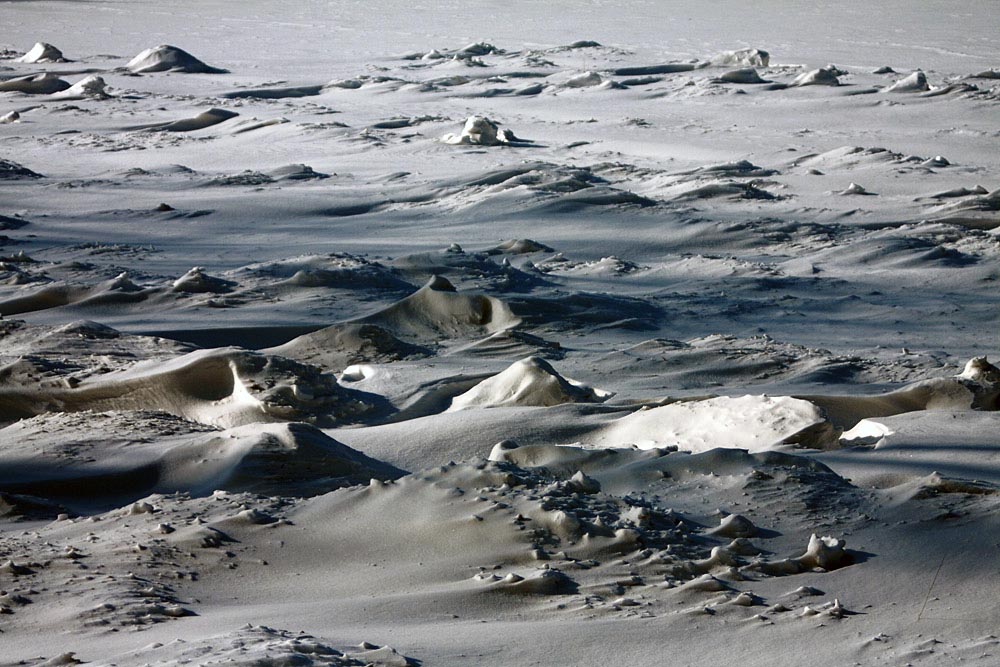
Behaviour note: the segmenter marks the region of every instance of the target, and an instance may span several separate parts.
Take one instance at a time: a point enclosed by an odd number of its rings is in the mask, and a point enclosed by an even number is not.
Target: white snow
[[[1000,267],[1000,154],[996,151],[998,84],[995,7],[979,0],[873,3],[702,2],[574,3],[397,2],[177,0],[173,2],[3,2],[10,42],[0,56],[0,662],[14,664],[611,665],[992,664],[998,651],[995,561],[1000,473],[1000,370],[994,365]]]

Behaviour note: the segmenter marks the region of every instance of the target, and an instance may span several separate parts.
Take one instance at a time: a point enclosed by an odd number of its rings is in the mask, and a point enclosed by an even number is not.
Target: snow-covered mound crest
[[[213,74],[226,73],[227,70],[210,66],[189,53],[177,47],[169,45],[161,45],[149,48],[136,55],[125,67],[135,73],[148,73],[169,71],[187,73],[208,73]]]
[[[404,339],[411,338],[439,341],[451,338],[495,333],[517,325],[521,321],[502,300],[485,295],[459,293],[449,281],[441,276],[435,275],[418,291],[380,311],[354,321],[358,323],[377,325]]]
[[[165,362],[144,362],[118,373],[109,373],[93,380],[60,387],[39,384],[35,386],[5,386],[0,389],[0,420],[10,421],[47,412],[77,412],[87,410],[159,410],[199,423],[225,428],[261,422],[304,421],[325,424],[354,419],[371,411],[373,406],[357,393],[338,385],[334,376],[324,374],[317,368],[277,356],[265,355],[236,348],[218,348],[193,352]]]
[[[501,129],[497,123],[484,116],[470,116],[466,121],[461,134],[457,135],[449,133],[442,138],[442,142],[450,144],[466,144],[490,146],[502,145],[517,141],[517,138],[510,129],[505,128]]]
[[[515,363],[499,374],[481,382],[468,391],[454,398],[448,411],[453,411],[476,407],[523,407],[532,406],[547,407],[565,403],[600,402],[609,399],[613,393],[589,387],[579,382],[562,376],[543,358],[532,356]]]
[[[68,62],[61,50],[51,44],[43,42],[37,42],[31,49],[22,56],[15,59],[15,62],[31,64],[36,63],[59,63]]]
[[[767,451],[787,443],[821,448],[837,444],[836,433],[828,422],[822,409],[808,401],[794,398],[747,395],[740,397],[723,397],[675,403],[636,412],[611,424],[597,438],[595,444],[607,446],[623,446],[636,445],[643,449],[673,446],[685,451],[700,452],[719,447],[744,449],[753,452]]]

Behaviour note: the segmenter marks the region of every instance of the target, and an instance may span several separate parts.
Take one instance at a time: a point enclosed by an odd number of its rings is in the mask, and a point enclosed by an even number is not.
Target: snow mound
[[[570,88],[582,88],[596,86],[601,84],[605,81],[598,73],[591,71],[587,71],[574,76],[565,81],[563,85]]]
[[[474,56],[497,55],[502,55],[505,51],[487,42],[475,42],[467,45],[457,51],[457,54],[470,57]]]
[[[301,423],[283,424],[254,424],[231,429],[172,449],[157,463],[160,470],[157,490],[161,492],[185,491],[206,493],[221,488],[231,492],[249,492],[277,495],[303,496],[324,493],[347,486],[366,484],[373,478],[382,480],[398,478],[403,474],[400,470],[371,458],[331,438],[315,427]]]
[[[280,357],[265,355],[236,348],[218,348],[197,351],[166,361],[141,362],[123,372],[109,373],[94,379],[59,387],[48,383],[24,386],[8,384],[0,388],[0,420],[6,421],[51,412],[78,412],[86,410],[157,410],[203,424],[224,428],[260,422],[303,421],[327,424],[353,419],[370,411],[373,406],[358,393],[340,386],[334,376],[323,374],[319,369]]]
[[[857,183],[851,182],[848,187],[843,190],[839,194],[847,196],[854,195],[870,195],[875,194],[870,192],[865,188]]]
[[[84,306],[98,306],[113,303],[136,303],[148,299],[153,291],[142,289],[133,282],[127,272],[123,272],[113,278],[93,285],[82,285],[59,282],[52,283],[31,292],[0,301],[0,315],[11,315],[55,308],[71,304],[78,304]]]
[[[806,550],[801,556],[773,561],[757,561],[747,566],[748,569],[757,570],[770,575],[789,575],[818,570],[830,571],[851,565],[854,561],[853,555],[845,549],[846,541],[842,539],[830,536],[819,537],[815,533],[810,536]]]
[[[711,59],[711,64],[716,66],[767,67],[770,61],[770,54],[766,51],[754,48],[746,48],[744,49],[732,50],[721,53]]]
[[[274,424],[251,424],[222,431],[197,426],[161,412],[109,411],[78,414],[49,414],[22,420],[0,432],[0,483],[21,493],[66,500],[66,496],[113,502],[115,506],[154,493],[188,493],[205,496],[217,490],[303,497],[325,493],[340,488],[368,483],[372,479],[397,479],[404,472],[369,457],[333,439],[314,426],[302,423]],[[34,457],[39,466],[27,475],[18,463],[25,455]],[[60,430],[56,437],[48,438],[44,453],[33,449],[33,442],[55,430]],[[164,436],[153,442],[147,437],[150,432]]]
[[[809,401],[788,397],[748,395],[740,397],[718,397],[709,399],[674,403],[659,407],[641,410],[616,421],[598,433],[592,444],[609,447],[636,445],[642,449],[675,446],[684,451],[702,452],[717,448],[738,448],[753,452],[762,452],[787,444],[821,448],[836,444],[836,435],[821,409]]]
[[[918,70],[909,75],[886,88],[885,92],[911,93],[916,92],[925,92],[930,90],[925,73]]]
[[[756,536],[758,532],[757,528],[749,519],[742,515],[738,514],[728,514],[720,520],[720,525],[708,531],[708,534],[722,537],[735,538],[747,538]]]
[[[762,84],[769,82],[761,77],[756,69],[751,67],[727,71],[714,80],[715,82],[741,84]]]
[[[173,292],[193,294],[200,293],[224,293],[230,291],[235,283],[206,274],[202,267],[194,267],[173,282],[171,288]]]
[[[190,132],[208,128],[226,121],[238,116],[238,113],[226,109],[212,108],[193,117],[173,121],[154,123],[123,128],[127,131],[179,132]]]
[[[42,175],[29,169],[18,163],[0,158],[0,180],[31,178],[42,178]]]
[[[61,79],[58,75],[50,73],[43,73],[34,75],[13,78],[0,82],[0,92],[18,92],[26,94],[52,94],[65,90],[70,87],[69,83]]]
[[[305,164],[288,164],[270,171],[269,175],[276,180],[281,181],[297,181],[320,180],[329,178],[329,174],[322,173],[315,170],[310,166]]]
[[[383,363],[427,356],[431,353],[424,348],[401,341],[384,328],[371,324],[338,324],[305,334],[277,347],[270,348],[267,352],[313,364],[329,370],[341,370],[351,365],[364,362],[373,363]]]
[[[581,403],[600,402],[612,397],[612,393],[589,387],[577,381],[563,377],[544,359],[533,356],[514,363],[501,373],[481,382],[468,391],[454,398],[448,411],[455,411],[475,407],[524,407],[528,406],[547,407],[567,403]]]
[[[65,90],[53,93],[52,97],[58,99],[81,99],[88,98],[103,99],[109,97],[106,91],[106,83],[102,77],[95,75],[90,75],[74,84]]]
[[[208,73],[212,74],[227,73],[228,70],[213,67],[208,65],[189,53],[177,47],[169,45],[161,45],[144,50],[133,58],[125,67],[135,73],[148,73],[168,71],[186,73]]]
[[[836,71],[831,68],[827,67],[812,70],[801,74],[792,81],[790,86],[798,87],[819,85],[828,86],[839,86],[840,82],[837,76]]]
[[[445,278],[435,275],[418,291],[380,311],[354,322],[364,324],[373,324],[383,327],[398,336],[436,340],[494,333],[516,326],[520,321],[503,301],[486,295],[458,293],[453,285]]]
[[[36,63],[60,63],[69,62],[58,48],[50,44],[43,42],[37,42],[29,51],[22,56],[14,60],[14,62],[25,63],[29,64]]]
[[[469,116],[460,135],[450,133],[441,138],[444,143],[456,145],[462,144],[492,146],[502,145],[517,141],[517,138],[510,129],[500,129],[496,123],[484,116]]]
[[[385,266],[379,262],[346,253],[333,253],[324,255],[305,255],[248,265],[239,270],[239,274],[247,274],[249,279],[277,279],[294,286],[348,289],[375,289],[412,290],[413,286],[398,276],[398,272]]]
[[[954,377],[934,378],[920,381],[891,392],[869,396],[801,396],[806,400],[820,406],[831,422],[839,428],[852,429],[864,420],[921,411],[1000,411],[1000,369],[989,363],[985,357],[978,357],[969,361],[962,373]]]
[[[792,164],[796,166],[819,168],[823,170],[851,170],[861,168],[870,168],[904,161],[905,155],[880,147],[843,146],[822,153],[806,155],[795,159]]]
[[[501,243],[494,248],[487,251],[487,254],[507,254],[514,255],[529,254],[539,252],[554,252],[553,248],[530,239],[512,239]]]

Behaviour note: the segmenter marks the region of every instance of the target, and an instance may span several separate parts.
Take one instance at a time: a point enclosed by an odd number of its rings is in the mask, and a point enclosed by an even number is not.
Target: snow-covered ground
[[[0,255],[0,664],[605,665],[996,664],[1000,371],[987,360],[998,348],[1000,253],[1000,13],[993,2],[714,2],[462,3],[41,1],[0,3]]]

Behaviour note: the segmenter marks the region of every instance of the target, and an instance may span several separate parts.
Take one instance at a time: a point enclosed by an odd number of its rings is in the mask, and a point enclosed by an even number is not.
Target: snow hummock
[[[481,382],[468,391],[454,398],[448,411],[453,411],[476,407],[519,407],[532,406],[547,407],[565,403],[600,402],[609,399],[612,393],[589,387],[579,382],[562,376],[554,369],[550,363],[539,357],[532,356],[514,363],[501,373]]]
[[[754,48],[745,48],[736,50],[722,52],[710,60],[711,64],[717,66],[762,67],[767,67],[770,62],[770,54],[766,51]]]
[[[106,83],[104,79],[97,75],[89,75],[71,86],[65,90],[59,92],[53,93],[52,97],[59,99],[82,99],[87,98],[102,99],[110,97],[106,91]]]
[[[857,183],[851,182],[844,190],[839,193],[842,195],[869,195],[873,194],[865,188]]]
[[[500,129],[499,125],[485,116],[474,116],[467,117],[461,135],[447,134],[441,139],[444,143],[453,144],[466,144],[490,146],[502,145],[517,141],[517,138],[510,129]]]
[[[805,72],[799,75],[789,84],[796,87],[821,85],[824,86],[839,86],[840,84],[836,71],[828,67],[824,67]]]
[[[60,63],[67,62],[61,50],[51,44],[43,42],[37,42],[30,50],[20,57],[15,59],[15,62],[24,63]]]
[[[233,283],[206,274],[204,267],[193,267],[182,276],[177,279],[173,282],[171,287],[173,292],[188,293],[220,293],[228,291]]]
[[[918,92],[925,92],[930,90],[925,73],[919,70],[913,72],[909,75],[886,88],[884,92],[899,92],[903,93]]]
[[[39,74],[23,76],[0,81],[0,92],[17,92],[36,95],[42,94],[46,95],[59,92],[68,89],[71,85],[56,74],[47,72]]]
[[[760,77],[758,71],[752,67],[726,71],[713,81],[728,83],[743,84],[761,84],[768,83],[768,81]]]
[[[503,301],[497,298],[475,293],[460,293],[449,280],[439,275],[433,275],[421,289],[399,301],[375,313],[354,321],[358,323],[378,325],[403,339],[411,338],[439,341],[457,337],[494,333],[514,327],[520,320]]]
[[[597,73],[592,71],[588,71],[571,77],[565,81],[564,86],[571,88],[582,88],[595,86],[599,85],[603,82],[603,78]]]
[[[187,73],[226,73],[226,70],[210,66],[189,53],[177,47],[169,45],[161,45],[149,48],[136,55],[125,67],[135,73],[145,73],[169,71]]]
[[[745,449],[751,452],[767,451],[791,442],[809,447],[823,447],[836,442],[822,409],[808,401],[784,396],[745,395],[741,397],[724,397],[673,403],[659,407],[641,410],[616,421],[600,433],[593,444],[612,447],[634,445],[642,449],[675,446],[684,451],[701,452],[720,447]]]

